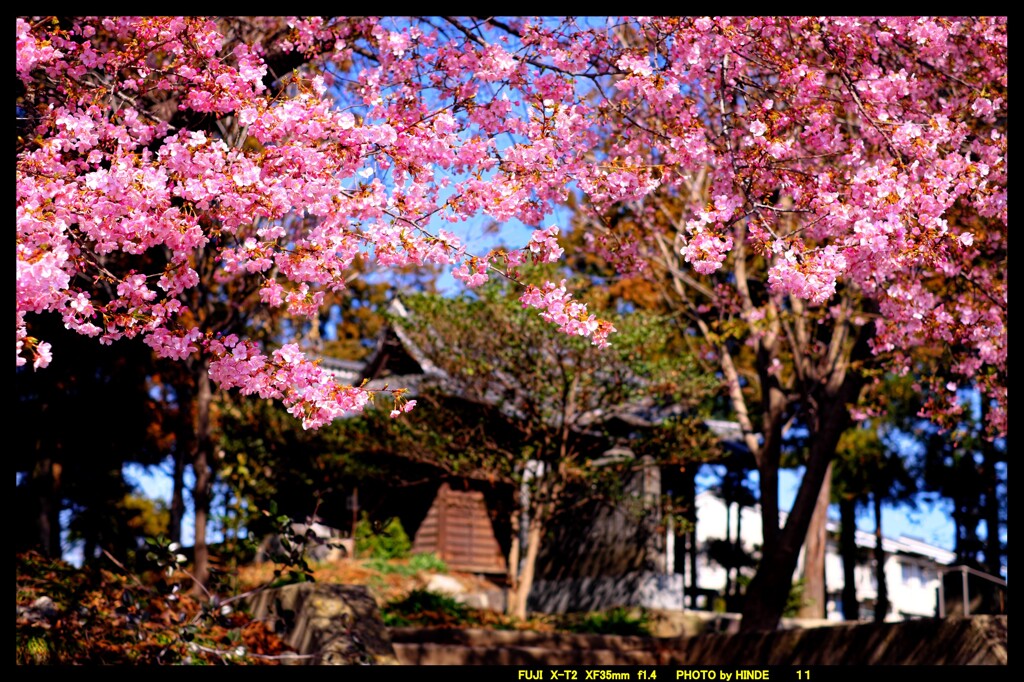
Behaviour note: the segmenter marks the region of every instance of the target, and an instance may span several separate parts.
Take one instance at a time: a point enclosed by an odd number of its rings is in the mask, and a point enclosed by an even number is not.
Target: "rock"
[[[398,664],[388,631],[384,625],[377,605],[365,586],[300,583],[262,591],[250,600],[253,618],[264,621],[303,657],[294,662],[321,665]]]
[[[506,601],[505,590],[483,580],[467,580],[448,575],[432,573],[425,575],[424,590],[452,597],[455,601],[475,609],[504,612]]]
[[[428,591],[453,596],[461,595],[467,591],[464,585],[457,579],[453,577],[441,574],[430,574],[424,589]]]
[[[16,613],[17,619],[22,620],[38,627],[49,628],[57,616],[57,611],[54,603],[50,597],[46,596],[41,596],[34,601],[31,605],[27,607],[17,606]]]
[[[478,590],[455,596],[455,599],[471,608],[482,610],[488,610],[503,613],[506,607],[506,592],[501,589],[490,589],[488,590]]]

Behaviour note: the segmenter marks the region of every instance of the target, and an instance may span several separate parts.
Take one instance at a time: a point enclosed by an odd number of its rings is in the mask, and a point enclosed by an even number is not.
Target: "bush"
[[[617,607],[604,612],[598,612],[586,614],[578,619],[571,619],[566,625],[566,629],[572,632],[581,633],[629,636],[650,636],[650,615],[645,611],[641,610],[637,616],[632,610],[622,607]]]
[[[375,529],[374,525],[364,512],[363,517],[356,527],[355,536],[355,547],[357,556],[366,558],[383,559],[406,558],[411,550],[411,542],[397,517],[392,517],[380,529]]]
[[[410,568],[417,572],[448,573],[448,568],[446,563],[435,554],[431,553],[416,553],[411,556],[409,562]]]
[[[802,578],[794,582],[791,587],[783,613],[783,617],[796,617],[804,606],[808,605],[809,601],[805,596],[805,586],[806,580]]]
[[[447,573],[448,569],[446,564],[433,553],[416,553],[411,556],[407,563],[396,563],[390,560],[377,557],[366,561],[366,566],[379,573],[386,574],[398,574],[406,577],[410,577],[422,572]]]
[[[413,626],[459,626],[476,623],[472,609],[449,596],[421,589],[417,589],[410,592],[405,598],[388,603],[381,612],[385,626],[390,627]]]

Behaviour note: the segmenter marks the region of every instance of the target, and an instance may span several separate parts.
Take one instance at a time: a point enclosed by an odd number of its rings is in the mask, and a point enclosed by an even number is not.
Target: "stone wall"
[[[665,664],[690,665],[861,665],[938,665],[1007,664],[1006,616],[979,616],[965,619],[924,619],[894,623],[841,625],[802,629],[797,628],[763,633],[711,634],[676,640]]]
[[[645,571],[638,571],[619,576],[590,577],[552,581],[538,581],[532,586],[528,602],[529,610],[542,613],[562,613],[586,611],[600,611],[618,607],[640,607],[650,609],[681,610],[683,606],[683,574],[661,574]]]
[[[294,662],[327,665],[365,664],[452,665],[739,665],[1007,665],[1007,616],[976,616],[968,618],[926,619],[896,623],[840,625],[749,633],[712,633],[675,637],[633,637],[483,630],[385,628],[375,601],[364,586],[306,583],[265,590],[252,597],[249,605],[255,617],[267,622],[300,656]]]
[[[931,619],[893,623],[831,626],[757,633],[705,634],[694,637],[667,638],[501,631],[477,629],[455,630],[392,629],[392,641],[400,663],[408,665],[515,665],[519,666],[572,665],[750,666],[755,665],[896,665],[919,666],[952,665],[1007,665],[1006,616],[979,616],[966,619]]]

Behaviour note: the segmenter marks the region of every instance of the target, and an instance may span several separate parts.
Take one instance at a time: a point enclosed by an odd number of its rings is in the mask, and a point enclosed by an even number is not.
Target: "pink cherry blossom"
[[[16,166],[16,361],[44,370],[52,350],[31,334],[35,314],[55,311],[69,328],[104,343],[139,336],[165,357],[203,356],[220,385],[283,400],[310,428],[367,405],[367,391],[338,385],[315,365],[240,341],[229,345],[212,330],[198,331],[188,296],[202,286],[229,286],[255,277],[254,301],[299,317],[315,315],[326,291],[343,289],[360,261],[383,269],[438,264],[472,287],[496,273],[517,280],[525,258],[552,263],[563,255],[550,214],[568,201],[604,217],[625,208],[638,218],[586,232],[583,239],[623,273],[652,272],[648,265],[668,252],[695,275],[718,277],[741,251],[759,253],[771,296],[789,296],[826,311],[838,293],[855,292],[875,307],[873,350],[895,368],[924,344],[958,349],[940,383],[973,384],[993,401],[993,425],[1004,423],[1006,391],[1007,17],[626,17],[622,18],[524,17],[494,24],[449,17],[251,17],[232,29],[234,17],[126,17],[16,18],[16,75],[20,88]],[[559,284],[523,282],[523,303],[563,330],[605,346],[613,331]],[[540,226],[524,244],[473,254],[447,227],[481,219]]]

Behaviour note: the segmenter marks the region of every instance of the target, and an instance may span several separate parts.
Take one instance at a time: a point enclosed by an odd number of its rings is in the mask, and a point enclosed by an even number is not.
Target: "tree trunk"
[[[187,376],[172,385],[177,405],[177,419],[175,429],[175,440],[173,454],[172,487],[169,511],[169,539],[180,544],[182,525],[185,514],[184,479],[185,470],[190,460],[194,459],[196,426],[195,421],[195,396],[191,382],[194,378]]]
[[[89,534],[83,541],[83,561],[88,562],[96,558],[97,541],[94,534]]]
[[[195,379],[197,383],[195,431],[195,449],[193,459],[193,468],[195,476],[195,487],[193,492],[195,519],[195,533],[193,575],[195,581],[193,593],[202,593],[209,577],[209,551],[207,543],[207,527],[211,502],[212,482],[212,439],[210,421],[212,402],[212,390],[209,375],[209,360],[205,359],[199,362]]]
[[[775,629],[784,610],[790,589],[799,551],[799,544],[795,548],[785,549],[791,545],[779,526],[780,519],[778,501],[778,471],[781,458],[781,435],[782,405],[780,401],[774,409],[770,409],[765,416],[768,424],[765,441],[756,457],[759,474],[759,498],[762,515],[761,523],[763,541],[760,560],[753,578],[748,586],[744,599],[740,629],[746,631]]]
[[[804,604],[798,612],[799,617],[819,619],[826,617],[827,591],[825,580],[825,561],[827,542],[827,524],[828,510],[831,494],[832,463],[830,462],[817,499],[805,540],[804,551]]]
[[[780,513],[778,500],[779,470],[781,459],[781,426],[777,426],[777,435],[767,439],[757,462],[759,475],[759,498],[762,514],[762,535],[763,541],[762,556],[770,556],[774,554],[774,547],[778,540],[780,533]],[[782,415],[781,407],[771,420],[781,424]]]
[[[855,568],[857,563],[856,530],[856,499],[842,496],[839,502],[841,528],[840,533],[840,549],[843,561],[844,575],[842,597],[842,607],[844,619],[850,621],[859,620],[859,603],[857,598],[856,587]]]
[[[36,530],[34,542],[40,553],[49,558],[62,559],[60,515],[62,504],[61,479],[62,465],[49,457],[45,457],[37,462],[31,473],[28,487],[35,505],[35,522]]]
[[[509,588],[505,606],[506,615],[515,615],[516,600],[515,596],[518,594],[520,577],[519,572],[519,567],[521,551],[521,543],[520,536],[522,515],[518,509],[512,513],[511,524],[511,540],[508,558],[508,566],[507,571]]]
[[[890,609],[885,571],[885,554],[883,546],[882,523],[882,510],[881,497],[876,491],[873,495],[873,501],[875,520],[875,563],[877,591],[877,596],[874,617],[876,623],[883,622]]]
[[[760,631],[776,629],[785,609],[792,586],[793,576],[797,566],[800,551],[816,505],[817,494],[828,470],[829,458],[820,448],[813,447],[800,488],[784,529],[778,535],[778,539],[771,554],[763,553],[756,573],[747,590],[740,626],[741,631]]]
[[[985,465],[986,473],[986,487],[984,512],[986,532],[985,555],[985,563],[989,573],[996,576],[1001,576],[1003,551],[1000,536],[1000,504],[998,494],[998,482],[995,472],[996,458],[991,450],[987,448]]]
[[[765,416],[765,447],[756,456],[760,475],[764,537],[761,561],[746,594],[740,631],[759,631],[776,629],[785,610],[799,554],[840,436],[850,423],[849,405],[857,402],[864,380],[860,372],[847,370],[872,354],[868,342],[873,333],[869,325],[860,328],[847,360],[834,364],[815,386],[808,397],[813,405],[809,426],[810,446],[804,474],[793,506],[784,529],[778,531],[778,468],[781,450],[781,411],[772,395]],[[775,507],[775,518],[768,518],[766,499]],[[770,535],[778,538],[777,542],[769,543]]]
[[[187,426],[181,426],[177,435],[173,455],[172,490],[169,511],[169,539],[180,544],[181,540],[181,528],[185,512],[184,489],[184,475],[187,459],[187,453],[191,452],[191,423]]]
[[[978,519],[976,499],[960,492],[953,498],[955,510],[953,516],[957,530],[955,552],[958,557],[958,563],[966,564],[972,567],[978,567],[978,549],[981,543],[978,537],[977,527]]]
[[[744,551],[742,529],[742,512],[745,506],[741,503],[737,505],[735,555],[738,558],[744,556]],[[741,572],[738,566],[736,572],[736,580],[734,584],[734,593],[738,596],[740,592],[739,585],[739,580]]]
[[[513,595],[513,615],[521,620],[525,620],[527,616],[527,602],[535,576],[536,559],[538,555],[542,534],[541,523],[540,519],[535,517],[530,520],[527,536],[526,552],[521,573]]]
[[[731,519],[732,503],[726,499],[726,527],[725,540],[728,545],[732,546]],[[724,596],[727,600],[732,593],[732,570],[731,561],[725,565],[726,580],[725,581]]]
[[[689,594],[689,605],[691,609],[697,609],[697,591],[699,587],[698,572],[698,557],[699,549],[697,545],[697,530],[696,489],[695,476],[696,466],[688,468],[686,480],[686,494],[690,502],[685,516],[689,522],[689,529],[685,535],[687,556],[690,568],[690,583],[686,587]]]
[[[862,381],[856,377],[848,377],[843,386],[826,404],[819,403],[821,412],[812,438],[804,473],[797,495],[784,527],[777,535],[778,539],[774,547],[763,549],[757,572],[747,591],[740,627],[741,631],[776,630],[786,606],[801,548],[808,531],[825,480],[831,470],[830,466],[839,437],[849,424],[849,412],[846,406],[858,394]],[[777,466],[773,478],[777,486]]]
[[[997,473],[997,466],[999,462],[999,456],[993,444],[986,440],[982,440],[981,447],[983,455],[982,475],[984,483],[984,502],[983,513],[986,531],[985,551],[984,551],[986,571],[995,576],[1001,576],[1003,551],[1000,535],[1000,502],[998,492],[999,483]],[[980,423],[984,424],[987,419],[987,401],[982,398],[981,407]]]

